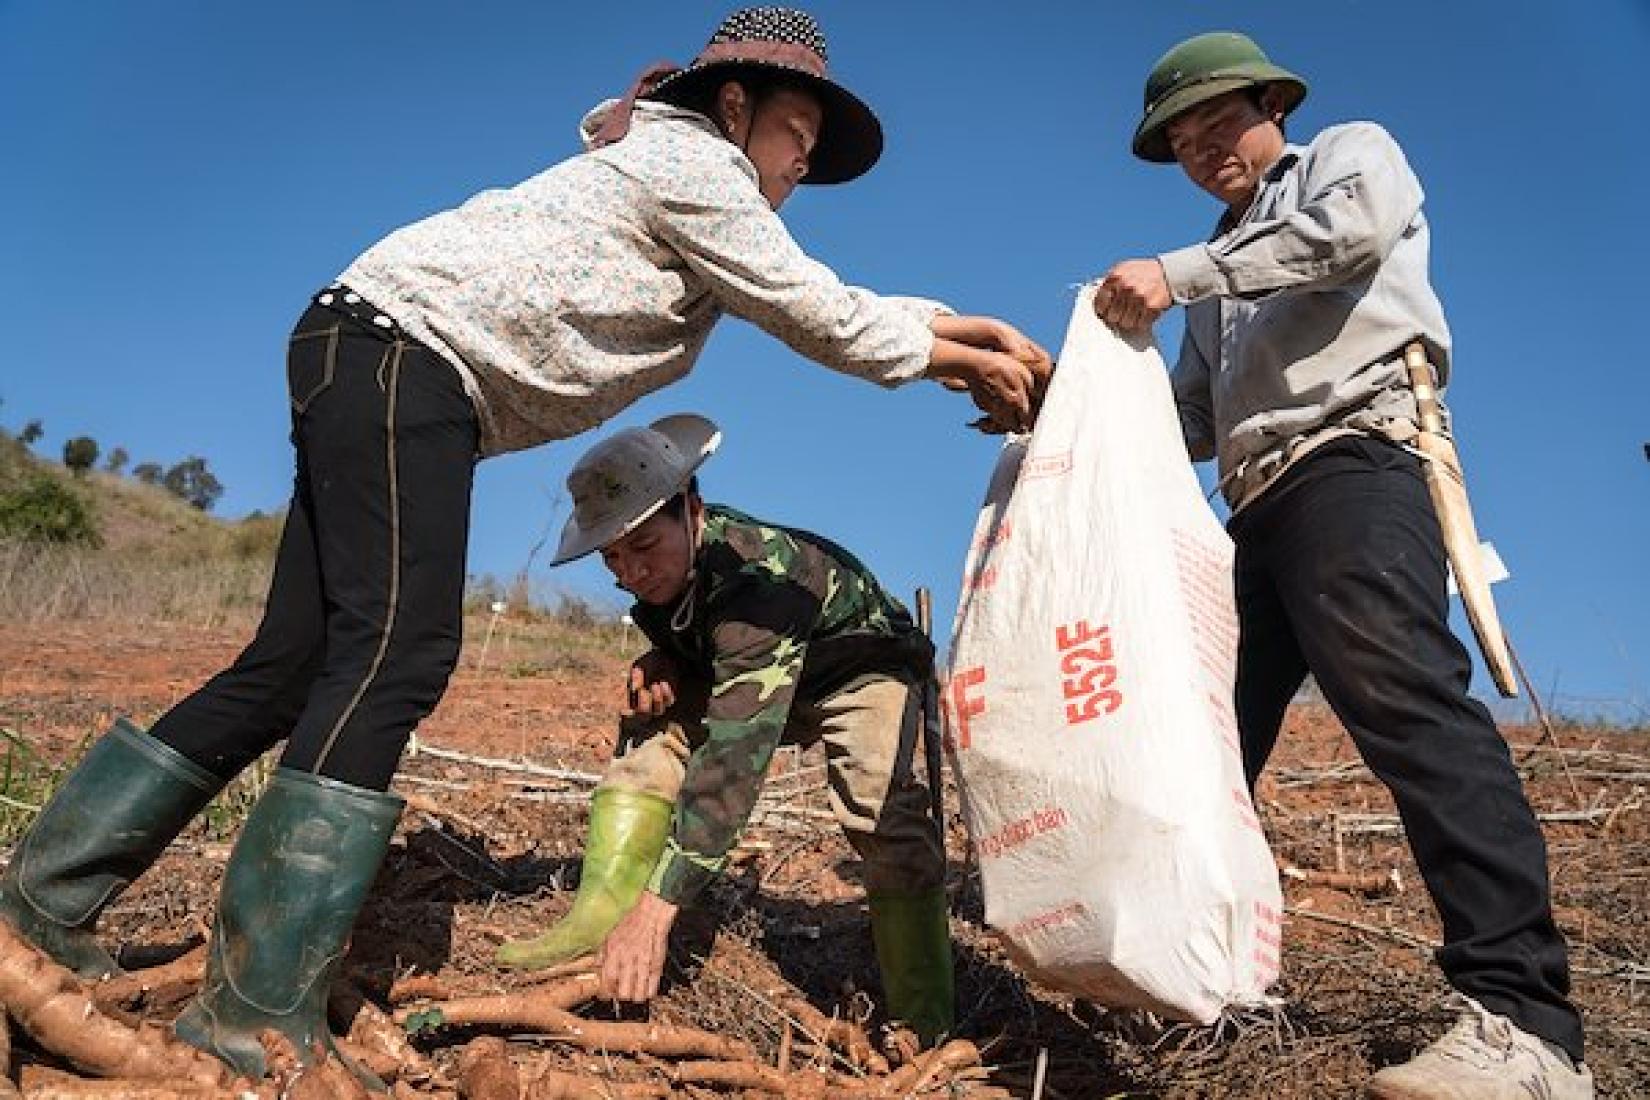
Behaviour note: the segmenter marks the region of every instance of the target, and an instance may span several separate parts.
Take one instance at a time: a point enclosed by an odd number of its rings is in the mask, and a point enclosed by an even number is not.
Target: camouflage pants
[[[927,786],[915,775],[912,764],[921,730],[920,695],[912,686],[890,677],[864,677],[820,701],[793,705],[783,743],[805,746],[824,743],[831,807],[851,846],[864,862],[868,893],[913,894],[943,886],[945,865],[943,845],[928,809]],[[615,755],[601,785],[651,793],[675,801],[692,751],[704,741],[702,708],[679,706],[665,717],[634,716],[623,719]]]

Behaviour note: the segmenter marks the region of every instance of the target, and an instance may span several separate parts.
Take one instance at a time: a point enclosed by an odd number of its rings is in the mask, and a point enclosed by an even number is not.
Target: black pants
[[[369,313],[354,316],[315,304],[303,315],[290,339],[288,365],[297,465],[296,480],[264,615],[255,638],[233,664],[163,716],[151,731],[180,753],[222,777],[231,777],[285,737],[282,765],[376,790],[386,789],[410,733],[438,702],[458,657],[469,509],[478,438],[476,415],[455,371],[431,351],[393,328],[373,324]]]
[[[1436,960],[1453,986],[1579,1059],[1582,1053],[1582,1022],[1570,1002],[1566,946],[1552,918],[1545,844],[1503,740],[1484,707],[1468,695],[1470,657],[1447,625],[1446,561],[1441,534],[1417,458],[1383,440],[1352,436],[1331,442],[1303,459],[1229,524],[1236,546],[1236,586],[1240,625],[1236,704],[1249,780],[1253,785],[1275,745],[1285,709],[1309,669],[1371,770],[1389,788],[1445,932]]]

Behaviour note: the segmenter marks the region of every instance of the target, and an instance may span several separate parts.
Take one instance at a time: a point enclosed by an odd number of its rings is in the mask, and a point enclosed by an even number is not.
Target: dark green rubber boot
[[[654,794],[613,787],[599,787],[592,797],[587,838],[578,889],[570,913],[537,938],[503,944],[494,956],[501,966],[532,970],[551,967],[597,950],[615,925],[638,901],[665,847],[670,832],[674,803]]]
[[[162,851],[226,783],[122,718],[88,752],[57,789],[15,849],[0,883],[0,916],[18,929],[26,939],[84,978],[98,979],[119,972],[111,955],[97,943],[92,929],[105,906],[158,858]]]
[[[954,972],[948,920],[948,902],[942,888],[914,895],[875,893],[868,895],[874,943],[883,981],[888,1016],[910,1026],[927,1047],[952,1030],[955,1020]]]
[[[305,1062],[314,1061],[313,1047],[319,1042],[327,1054],[337,1054],[325,1016],[331,979],[344,955],[351,929],[384,857],[405,802],[400,797],[281,767],[245,822],[224,873],[204,984],[173,1026],[179,1038],[215,1056],[254,1081],[265,1075],[265,1058],[257,1034],[268,1027],[287,1035]],[[384,1085],[357,1071],[369,1087]]]

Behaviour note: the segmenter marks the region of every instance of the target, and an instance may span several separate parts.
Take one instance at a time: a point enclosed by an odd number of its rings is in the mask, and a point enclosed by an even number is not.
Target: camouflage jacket
[[[769,525],[721,505],[708,505],[692,590],[692,613],[681,630],[671,626],[684,618],[678,606],[635,605],[631,615],[656,648],[674,659],[685,682],[709,687],[695,694],[707,700],[702,734],[690,732],[694,745],[677,803],[673,833],[648,887],[664,899],[685,905],[722,870],[759,794],[768,765],[787,728],[793,703],[818,701],[868,673],[915,681],[932,674],[933,648],[907,612],[851,553],[812,533]]]

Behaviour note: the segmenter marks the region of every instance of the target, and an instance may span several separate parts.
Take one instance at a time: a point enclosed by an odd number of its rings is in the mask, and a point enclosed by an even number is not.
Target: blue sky
[[[1497,591],[1512,636],[1538,686],[1569,710],[1650,711],[1650,461],[1650,392],[1642,332],[1650,90],[1650,6],[1642,0],[1597,0],[1585,5],[1387,0],[1197,4],[857,3],[813,4],[830,37],[834,71],[882,114],[889,150],[872,175],[847,187],[804,189],[784,213],[803,246],[860,286],[942,298],[960,311],[998,313],[1057,350],[1076,284],[1122,259],[1200,240],[1217,211],[1173,169],[1144,165],[1126,152],[1146,69],[1175,40],[1206,29],[1245,29],[1312,84],[1291,136],[1349,119],[1376,119],[1397,135],[1428,191],[1435,278],[1457,339],[1457,375],[1450,394],[1482,528],[1514,573]],[[284,340],[307,297],[383,234],[488,187],[509,185],[576,151],[578,117],[657,57],[687,62],[728,8],[698,3],[313,2],[0,0],[0,424],[44,420],[46,455],[78,433],[163,464],[200,453],[227,486],[221,514],[280,507],[291,485],[283,364]],[[892,393],[819,369],[740,321],[726,320],[689,380],[633,406],[612,428],[691,408],[719,419],[728,441],[704,474],[708,495],[775,520],[820,530],[858,551],[898,593],[930,585],[945,622],[996,444],[966,431],[967,401],[926,384]],[[589,438],[484,463],[477,482],[471,570],[510,576],[566,514],[560,482]],[[599,566],[586,563],[536,580],[618,604]],[[1157,327],[1167,356],[1180,345],[1178,313]]]

